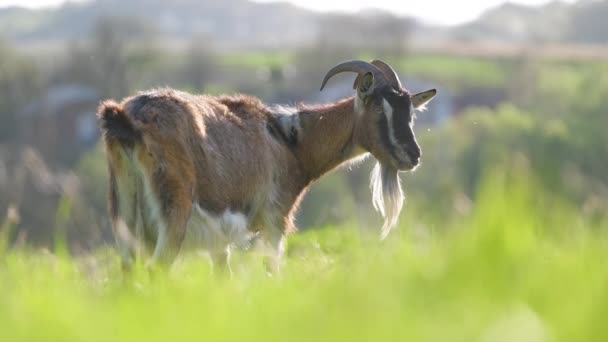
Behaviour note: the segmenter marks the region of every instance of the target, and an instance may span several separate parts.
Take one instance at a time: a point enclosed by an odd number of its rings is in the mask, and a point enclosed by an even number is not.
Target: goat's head
[[[396,223],[403,203],[403,196],[397,171],[405,171],[414,169],[420,163],[421,151],[413,131],[414,110],[423,108],[437,93],[434,89],[411,95],[402,85],[395,71],[387,63],[377,60],[370,63],[358,60],[353,60],[338,64],[328,71],[323,80],[321,90],[332,76],[344,72],[354,72],[358,74],[353,86],[356,91],[355,104],[355,110],[357,114],[356,133],[360,146],[369,152],[379,161],[372,174],[372,187],[374,206],[385,218],[382,234],[384,238]]]
[[[358,132],[364,136],[361,142],[364,148],[370,152],[382,163],[402,171],[410,170],[416,167],[419,163],[421,152],[414,135],[413,128],[414,110],[421,108],[437,94],[434,89],[412,95],[402,87],[398,77],[394,70],[387,64],[378,60],[369,63],[362,61],[355,60],[340,63],[327,72],[321,87],[323,89],[327,81],[333,76],[342,72],[356,72],[358,76],[354,84],[357,94],[355,101],[355,110],[359,116],[357,120]]]

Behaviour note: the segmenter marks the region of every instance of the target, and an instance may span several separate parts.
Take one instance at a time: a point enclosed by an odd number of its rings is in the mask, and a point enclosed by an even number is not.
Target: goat
[[[411,95],[401,84],[394,70],[383,61],[368,62],[353,60],[338,64],[327,72],[321,84],[321,91],[330,78],[341,72],[354,72],[358,75],[353,87],[356,95],[327,105],[287,107],[282,106],[268,107],[257,98],[245,95],[219,96],[194,95],[170,89],[152,90],[124,99],[120,104],[108,99],[101,103],[97,115],[103,135],[109,168],[109,213],[124,267],[131,265],[139,248],[151,254],[151,262],[170,265],[180,249],[187,231],[198,229],[214,263],[229,270],[230,245],[246,243],[256,233],[271,248],[266,260],[271,271],[278,270],[286,234],[295,230],[293,216],[303,196],[314,181],[347,161],[370,154],[378,160],[371,177],[374,207],[386,218],[381,232],[383,239],[396,223],[403,203],[403,197],[398,172],[411,170],[418,165],[422,153],[413,133],[413,110],[421,108],[437,94],[435,89]]]

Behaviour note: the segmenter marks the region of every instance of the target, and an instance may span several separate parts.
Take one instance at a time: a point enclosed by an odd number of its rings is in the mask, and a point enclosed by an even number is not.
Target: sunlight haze
[[[504,0],[469,0],[453,1],[437,0],[415,1],[391,0],[377,0],[373,2],[365,0],[286,0],[289,2],[305,8],[321,11],[338,11],[353,12],[372,7],[381,9],[404,15],[416,17],[428,23],[450,25],[463,23],[474,19],[487,9],[505,2]],[[57,5],[66,1],[62,0],[0,0],[0,7],[13,5],[17,5],[32,8]],[[511,0],[510,2],[529,5],[542,5],[550,0]],[[276,2],[276,0],[255,0],[259,2]]]

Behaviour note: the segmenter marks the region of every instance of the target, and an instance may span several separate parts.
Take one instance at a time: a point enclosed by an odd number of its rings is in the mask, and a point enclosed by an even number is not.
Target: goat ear
[[[359,97],[363,98],[370,94],[373,90],[375,81],[372,72],[367,73],[358,75],[355,81],[354,87],[356,88]]]
[[[433,89],[415,94],[410,96],[412,104],[415,109],[423,108],[437,93],[436,89]]]

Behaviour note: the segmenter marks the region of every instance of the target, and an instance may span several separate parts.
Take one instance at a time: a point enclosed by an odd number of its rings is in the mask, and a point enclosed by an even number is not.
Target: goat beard
[[[398,171],[396,168],[377,162],[371,174],[371,179],[370,186],[372,193],[372,199],[374,208],[384,217],[384,223],[381,232],[381,240],[385,239],[396,224],[404,202],[404,195],[402,190]]]

